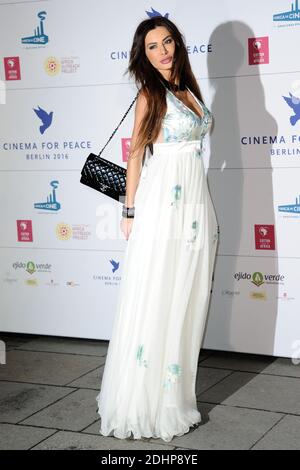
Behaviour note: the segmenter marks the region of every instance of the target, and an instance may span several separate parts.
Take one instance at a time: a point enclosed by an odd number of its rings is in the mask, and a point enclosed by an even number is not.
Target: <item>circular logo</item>
[[[70,225],[65,223],[58,223],[56,229],[56,234],[59,240],[69,240],[72,236],[72,229]]]
[[[44,68],[48,75],[53,76],[57,75],[60,71],[61,70],[61,66],[59,60],[52,56],[50,57],[48,57],[44,63]]]

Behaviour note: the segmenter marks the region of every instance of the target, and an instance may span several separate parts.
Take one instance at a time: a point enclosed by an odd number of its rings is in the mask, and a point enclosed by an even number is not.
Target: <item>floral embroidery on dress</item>
[[[175,384],[178,380],[181,375],[182,371],[182,369],[180,365],[178,364],[170,364],[167,368],[166,379],[163,385],[164,388],[168,390],[170,390],[173,384]]]
[[[182,192],[182,188],[181,185],[177,184],[173,187],[172,188],[172,194],[173,202],[172,200],[171,205],[175,205],[177,208],[177,204],[181,197]]]
[[[203,139],[202,139],[200,144],[201,145],[196,148],[196,158],[202,158],[202,156],[205,151],[205,149],[203,145]]]
[[[199,224],[197,220],[195,220],[192,222],[191,229],[191,236],[188,240],[187,238],[187,243],[188,245],[193,244],[196,240],[199,229]]]
[[[148,365],[147,361],[143,358],[144,352],[144,346],[142,345],[141,344],[138,348],[136,356],[138,363],[139,367],[140,366],[148,367]]]
[[[198,147],[196,150],[196,156],[197,158],[201,158],[203,149],[201,148],[199,149]]]
[[[208,130],[212,121],[212,115],[209,109],[189,90],[194,97],[202,110],[202,115],[201,117],[191,109],[177,97],[166,87],[167,112],[163,118],[162,123],[164,142],[178,142],[194,140],[200,140]],[[177,112],[179,108],[180,113]]]

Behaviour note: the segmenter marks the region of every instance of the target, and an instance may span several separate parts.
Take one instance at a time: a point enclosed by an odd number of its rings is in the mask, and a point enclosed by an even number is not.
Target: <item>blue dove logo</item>
[[[152,8],[154,7],[151,7],[152,11],[153,12],[146,11],[147,14],[150,18],[158,16],[162,16],[164,15],[162,15],[157,11]],[[170,13],[166,13],[164,16],[166,18],[168,18],[169,14]]]
[[[114,273],[119,267],[119,262],[117,262],[112,259],[111,258],[110,262],[112,266],[112,272]]]
[[[52,111],[49,113],[48,113],[39,106],[38,105],[38,109],[32,109],[34,110],[36,114],[42,122],[42,124],[39,128],[41,134],[43,134],[47,128],[49,128],[52,122],[53,115],[53,111]]]
[[[294,96],[290,93],[289,92],[290,97],[283,96],[284,99],[289,106],[294,112],[295,114],[290,117],[290,124],[294,126],[300,118],[300,98]]]

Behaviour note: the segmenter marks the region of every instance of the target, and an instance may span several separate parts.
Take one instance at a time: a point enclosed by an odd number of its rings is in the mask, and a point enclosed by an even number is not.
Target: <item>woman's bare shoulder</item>
[[[147,96],[145,90],[140,90],[136,101],[135,112],[135,124],[137,124],[141,122],[146,113],[148,105]]]
[[[138,99],[137,97],[136,107],[140,107],[138,108],[143,109],[147,107],[147,94],[146,90],[142,88],[142,89],[139,90]]]

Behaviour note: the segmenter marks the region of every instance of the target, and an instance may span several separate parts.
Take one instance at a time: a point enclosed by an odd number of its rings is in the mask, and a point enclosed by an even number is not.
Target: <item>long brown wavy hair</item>
[[[167,18],[162,16],[156,16],[149,19],[143,20],[138,26],[134,35],[133,42],[130,53],[129,65],[124,74],[129,72],[129,76],[134,78],[135,83],[140,92],[144,91],[147,102],[147,110],[141,124],[135,147],[131,150],[131,154],[138,149],[144,149],[144,157],[147,145],[151,152],[153,154],[153,142],[157,139],[161,126],[162,120],[166,112],[167,107],[166,100],[166,90],[164,84],[174,84],[177,77],[180,84],[186,86],[203,102],[202,94],[195,77],[192,71],[185,44],[184,38],[174,23]],[[148,32],[159,26],[164,26],[172,36],[175,42],[175,48],[172,71],[168,82],[166,81],[158,70],[151,64],[146,55],[145,50],[145,38]]]

